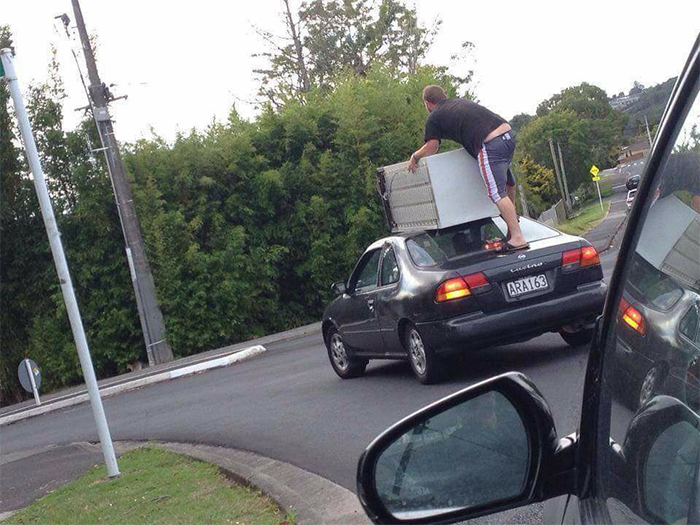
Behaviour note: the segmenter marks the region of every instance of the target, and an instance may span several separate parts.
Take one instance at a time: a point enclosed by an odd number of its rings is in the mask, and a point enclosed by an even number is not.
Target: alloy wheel
[[[417,372],[421,375],[425,374],[426,368],[426,357],[425,348],[422,339],[417,331],[413,329],[410,334],[409,339],[409,355],[412,363]]]
[[[646,404],[651,398],[654,394],[657,380],[658,372],[657,368],[654,367],[648,371],[643,381],[640,389],[639,402],[640,407]]]
[[[348,369],[349,365],[349,361],[345,347],[341,336],[337,333],[334,333],[331,339],[331,355],[334,363],[339,370],[344,371]]]

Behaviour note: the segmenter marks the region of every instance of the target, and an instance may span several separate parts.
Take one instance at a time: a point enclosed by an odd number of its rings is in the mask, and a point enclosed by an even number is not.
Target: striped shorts
[[[515,138],[512,132],[507,132],[483,144],[478,154],[478,162],[480,171],[487,189],[489,197],[496,203],[507,195],[506,186],[515,186],[515,179],[510,168],[511,163],[515,149]]]

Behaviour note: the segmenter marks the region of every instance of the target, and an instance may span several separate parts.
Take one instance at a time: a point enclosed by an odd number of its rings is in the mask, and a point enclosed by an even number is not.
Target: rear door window
[[[394,284],[398,282],[400,278],[400,271],[393,247],[389,246],[384,249],[384,254],[381,265],[381,276],[380,285],[383,286]]]
[[[356,281],[354,283],[354,290],[360,292],[368,291],[377,287],[378,279],[378,268],[381,251],[378,249],[364,255],[362,260],[355,273],[356,277]]]

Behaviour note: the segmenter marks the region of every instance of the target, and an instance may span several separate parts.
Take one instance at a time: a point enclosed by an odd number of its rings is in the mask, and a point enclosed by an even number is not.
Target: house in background
[[[618,163],[622,164],[631,162],[635,160],[641,159],[648,155],[650,151],[650,145],[647,137],[638,138],[638,139],[630,145],[623,148],[618,156]]]
[[[609,99],[609,103],[612,108],[619,111],[623,111],[632,105],[639,100],[641,94],[637,93],[639,94],[625,95]]]

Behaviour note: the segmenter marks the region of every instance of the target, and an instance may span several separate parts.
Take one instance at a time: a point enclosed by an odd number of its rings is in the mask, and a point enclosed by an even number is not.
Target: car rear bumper
[[[602,312],[608,288],[603,281],[579,285],[576,292],[527,306],[493,313],[473,312],[462,316],[431,322],[416,324],[425,342],[437,351],[464,350],[529,339],[546,332],[555,331],[566,325],[582,319],[593,321]]]

